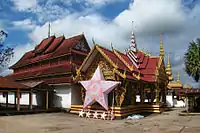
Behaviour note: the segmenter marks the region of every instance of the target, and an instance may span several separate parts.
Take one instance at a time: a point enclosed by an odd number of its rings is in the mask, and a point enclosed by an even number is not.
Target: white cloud
[[[39,5],[35,8],[28,10],[28,12],[30,12],[35,13],[37,17],[39,22],[42,23],[49,21],[51,21],[62,18],[62,17],[67,15],[71,12],[68,9],[52,3],[50,2],[47,3],[43,5]]]
[[[13,27],[19,28],[28,29],[32,30],[31,29],[35,28],[36,25],[32,20],[28,19],[24,19],[26,20],[18,21],[14,21],[11,23],[15,26]]]
[[[107,4],[118,2],[122,2],[126,0],[53,0],[53,2],[58,2],[59,1],[64,3],[68,5],[72,3],[84,3],[84,5],[89,6],[93,5],[94,7],[94,5],[97,6],[97,5],[100,6]]]
[[[36,7],[37,5],[37,0],[12,0],[16,8],[21,11]]]
[[[114,20],[110,21],[106,20],[103,16],[99,15],[96,13],[83,15],[82,13],[74,13],[65,15],[65,17],[59,18],[52,22],[52,34],[65,34],[66,37],[70,37],[77,34],[84,32],[90,44],[93,36],[97,44],[99,44],[110,48],[110,43],[112,42],[115,48],[122,51],[129,46],[131,31],[131,21],[134,20],[134,28],[136,35],[137,44],[140,49],[144,48],[149,51],[151,51],[158,54],[159,50],[159,36],[160,32],[164,32],[164,46],[167,53],[171,52],[174,54],[171,60],[174,65],[174,68],[172,68],[175,74],[181,70],[181,74],[183,83],[187,83],[188,78],[185,77],[183,61],[183,52],[187,49],[189,41],[199,36],[200,34],[200,28],[198,25],[200,18],[198,11],[200,10],[200,6],[196,6],[193,10],[189,11],[185,11],[181,4],[181,0],[140,0],[135,0],[135,2],[130,4],[129,8],[120,13]],[[43,39],[47,37],[48,25],[46,22],[44,25],[39,25],[35,27],[33,31],[29,35],[30,39],[35,43],[33,44],[39,43]],[[100,2],[107,2],[105,0]]]
[[[94,5],[98,4],[99,5],[103,5],[111,3],[125,1],[123,0],[85,0],[85,2],[87,2],[89,4],[93,4]]]

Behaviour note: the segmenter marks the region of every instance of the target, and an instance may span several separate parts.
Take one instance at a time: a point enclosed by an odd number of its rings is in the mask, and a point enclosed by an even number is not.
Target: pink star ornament
[[[108,110],[108,94],[121,82],[111,81],[107,81],[105,80],[102,72],[99,66],[98,66],[91,80],[85,81],[79,81],[86,90],[86,94],[84,102],[83,108],[85,108],[90,105],[95,104],[93,103],[98,102],[104,109]]]

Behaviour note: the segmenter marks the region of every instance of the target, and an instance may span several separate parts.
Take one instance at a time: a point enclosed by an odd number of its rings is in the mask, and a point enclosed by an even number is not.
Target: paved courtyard
[[[95,120],[93,119],[89,120],[85,118],[79,118],[78,116],[65,113],[40,114],[34,115],[8,116],[4,116],[0,117],[0,133],[58,133],[101,133],[105,132],[110,133],[144,133],[142,132],[151,133],[200,133],[200,116],[178,116],[179,110],[173,110],[175,111],[166,112],[162,114],[154,115],[138,120],[117,120],[111,121]]]

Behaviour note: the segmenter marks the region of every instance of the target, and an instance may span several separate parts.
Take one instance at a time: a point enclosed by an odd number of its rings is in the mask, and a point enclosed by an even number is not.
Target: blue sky
[[[42,25],[46,23],[47,22],[62,18],[64,16],[70,13],[80,12],[84,12],[87,8],[92,8],[93,5],[84,6],[84,1],[82,2],[74,2],[68,3],[57,0],[48,1],[44,0],[40,0],[36,1],[42,6],[40,7],[36,7],[32,9],[22,4],[20,8],[20,1],[21,0],[6,0],[0,2],[0,6],[1,22],[5,31],[9,33],[9,37],[7,38],[6,43],[11,44],[22,44],[26,43],[30,41],[28,37],[28,35],[29,31],[18,28],[14,25],[13,24],[14,21],[22,21],[26,19],[29,19],[38,25]],[[107,5],[97,7],[88,12],[93,12],[93,11],[97,12],[102,15],[111,20],[112,19],[129,6],[129,0],[123,0],[123,5],[121,1],[105,4]],[[39,8],[41,8],[43,7],[45,11]],[[41,12],[44,13],[39,16]],[[21,1],[24,4],[24,0]],[[38,11],[36,10],[42,10],[40,11],[36,12]],[[28,1],[25,2],[29,3]]]
[[[0,3],[0,29],[4,29],[8,33],[8,37],[4,43],[15,48],[15,55],[10,64],[11,65],[20,59],[23,54],[29,50],[33,49],[41,40],[47,37],[48,29],[47,29],[49,21],[51,22],[51,35],[55,34],[56,36],[65,35],[67,38],[84,32],[85,36],[90,44],[93,37],[98,44],[109,48],[111,41],[115,48],[123,51],[130,43],[130,39],[132,28],[131,21],[134,21],[134,30],[136,35],[137,47],[146,51],[152,52],[153,55],[158,55],[159,49],[159,35],[162,31],[164,34],[164,38],[163,38],[166,56],[169,54],[171,59],[172,67],[175,79],[178,71],[181,71],[181,79],[184,84],[188,83],[189,81],[195,85],[194,81],[190,78],[184,72],[183,55],[187,48],[190,41],[195,39],[200,36],[200,4],[199,0],[121,0],[2,0]]]

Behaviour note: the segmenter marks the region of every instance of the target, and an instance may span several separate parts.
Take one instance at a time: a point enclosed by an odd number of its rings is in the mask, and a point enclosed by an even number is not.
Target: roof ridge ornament
[[[48,39],[50,37],[51,33],[51,25],[49,20],[48,29]]]
[[[137,52],[137,46],[134,32],[133,28],[134,26],[133,25],[134,21],[132,21],[132,33],[131,38],[130,51],[131,49],[134,53]]]
[[[138,63],[138,58],[136,54],[137,50],[136,42],[135,38],[134,31],[132,30],[131,41],[131,43],[128,49],[125,50],[125,52],[128,57],[135,66],[137,68],[139,68]],[[133,20],[132,22],[132,29],[133,29]]]

